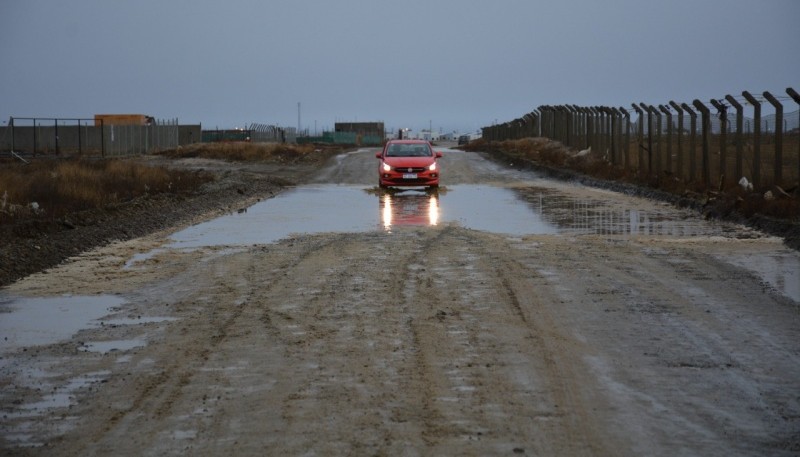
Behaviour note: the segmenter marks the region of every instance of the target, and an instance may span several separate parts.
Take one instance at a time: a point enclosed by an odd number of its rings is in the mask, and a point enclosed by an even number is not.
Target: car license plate
[[[404,174],[403,175],[403,179],[417,179],[417,177],[418,177],[416,173],[406,173]]]

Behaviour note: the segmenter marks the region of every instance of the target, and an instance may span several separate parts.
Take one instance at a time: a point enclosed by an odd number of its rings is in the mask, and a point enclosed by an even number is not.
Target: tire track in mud
[[[744,249],[729,240],[664,239],[656,234],[631,237],[600,235],[504,237],[444,224],[434,227],[393,227],[391,232],[307,235],[249,248],[167,253],[132,270],[119,271],[135,250],[113,247],[89,254],[76,267],[46,273],[26,286],[35,293],[119,293],[132,296],[131,308],[159,317],[165,309],[180,320],[156,325],[158,330],[133,330],[148,337],[148,346],[120,354],[74,354],[75,338],[35,357],[12,359],[61,376],[52,386],[83,373],[111,373],[77,395],[77,405],[49,410],[46,417],[4,423],[31,427],[33,439],[48,444],[44,450],[13,447],[11,454],[96,455],[410,455],[793,455],[798,445],[800,357],[796,305],[776,297],[754,276],[718,260],[714,253],[745,256],[762,248],[763,239]],[[532,178],[486,166],[477,156],[454,158],[448,176],[468,182],[528,180]],[[354,154],[338,165],[348,170],[350,158],[359,162],[354,175],[336,174],[346,182],[372,182],[363,154]],[[127,333],[104,329],[93,334],[112,338]],[[35,391],[5,398],[42,398]],[[613,203],[617,198],[606,191],[596,198]],[[161,243],[161,237],[147,241],[144,252]]]
[[[777,365],[799,374],[797,357],[785,351],[800,335],[798,330],[776,332],[779,327],[763,328],[759,318],[783,314],[791,321],[795,313],[785,300],[766,297],[753,277],[687,245],[649,241],[635,242],[588,236],[572,240],[552,239],[532,251],[517,250],[517,262],[549,279],[554,294],[545,301],[556,326],[571,323],[567,337],[582,344],[582,359],[575,359],[579,368],[569,379],[595,379],[593,384],[576,385],[575,396],[593,407],[590,423],[601,427],[593,440],[616,444],[606,446],[620,455],[642,455],[657,449],[683,450],[711,455],[752,453],[795,440],[791,431],[796,430],[797,420],[776,413],[798,403],[784,393],[795,389],[785,376],[775,377],[769,374]],[[728,442],[726,435],[731,428],[739,429],[737,442]],[[748,348],[741,346],[745,336]]]
[[[290,354],[294,361],[308,357],[337,367],[323,366],[323,376],[313,376],[287,400],[283,413],[290,421],[288,432],[295,437],[310,428],[314,437],[285,449],[289,452],[316,449],[322,452],[349,452],[358,451],[398,453],[407,445],[417,446],[413,441],[434,423],[424,402],[426,397],[417,398],[417,390],[404,387],[407,380],[424,389],[425,383],[417,369],[418,362],[409,307],[406,302],[407,284],[406,276],[407,266],[424,253],[427,245],[434,243],[437,236],[416,231],[387,235],[381,234],[368,246],[363,246],[364,234],[349,243],[338,245],[329,253],[319,253],[325,263],[316,258],[311,267],[327,269],[325,282],[318,293],[307,302],[308,312],[319,326],[333,325],[338,328],[310,332],[320,341],[316,346],[312,343]],[[319,418],[337,418],[336,426],[325,428]],[[338,324],[339,320],[351,323],[351,327]],[[332,261],[336,263],[336,267],[327,264]],[[352,309],[336,309],[344,306]]]
[[[140,447],[132,449],[145,449],[155,440],[149,439],[163,431],[159,424],[171,417],[176,403],[181,401],[184,389],[191,384],[217,348],[231,338],[231,331],[253,302],[253,296],[256,290],[246,278],[251,265],[244,264],[242,273],[230,271],[228,259],[223,257],[210,262],[210,267],[215,266],[219,270],[197,268],[193,269],[193,282],[208,285],[173,305],[175,309],[196,310],[188,317],[184,317],[173,327],[179,327],[182,338],[168,343],[174,348],[163,355],[179,355],[173,359],[157,358],[153,364],[157,369],[156,373],[138,375],[124,381],[124,389],[127,393],[126,406],[114,412],[105,420],[101,421],[104,427],[84,442],[103,452],[120,452],[119,441],[129,434],[129,430],[136,429]],[[276,270],[281,271],[289,269],[300,263],[316,249],[322,246],[318,243],[298,243],[300,248],[292,250],[292,256],[286,256]],[[154,352],[163,352],[164,348],[152,345],[135,358],[146,359]],[[237,283],[231,284],[229,274],[239,279]],[[269,288],[273,281],[262,282]],[[79,453],[90,451],[84,447]],[[248,253],[237,254],[246,258]],[[78,441],[86,439],[81,436]]]
[[[591,429],[587,411],[574,393],[575,388],[569,380],[575,379],[575,353],[538,300],[542,294],[541,281],[535,289],[529,280],[531,271],[515,261],[504,237],[463,230],[454,236],[463,245],[464,251],[461,255],[430,255],[431,259],[461,260],[451,268],[439,266],[443,274],[442,282],[456,285],[452,289],[460,291],[454,312],[444,314],[449,334],[464,332],[467,336],[466,341],[450,338],[464,353],[465,367],[455,366],[456,378],[462,377],[471,391],[466,400],[472,407],[459,410],[455,417],[470,417],[480,431],[473,439],[489,442],[481,448],[490,453],[519,450],[558,455],[590,455],[604,453]],[[506,421],[498,421],[483,412],[494,410],[507,415]],[[497,406],[499,394],[508,401],[506,405]],[[447,243],[447,250],[452,249],[454,243]],[[505,429],[501,434],[497,427]]]
[[[603,445],[603,433],[594,426],[595,422],[591,417],[592,406],[584,403],[580,393],[582,388],[579,384],[586,378],[581,371],[580,357],[585,349],[576,347],[576,342],[569,336],[564,334],[560,323],[556,322],[545,304],[552,303],[549,290],[551,286],[547,281],[517,262],[509,258],[498,269],[498,277],[514,309],[529,331],[525,339],[531,343],[526,347],[533,353],[537,353],[545,368],[542,372],[557,411],[554,415],[559,421],[561,429],[557,432],[561,437],[559,443],[563,448],[546,450],[561,455],[608,455],[613,454]],[[531,272],[535,275],[531,284]]]
[[[364,440],[352,435],[349,442],[338,436],[341,448],[324,447],[319,440],[309,443],[312,449],[355,449],[359,446],[388,451],[403,449],[399,444],[436,453],[460,449],[486,453],[509,452],[523,450],[548,453],[593,454],[601,448],[588,428],[586,412],[571,388],[563,385],[576,374],[564,337],[542,315],[530,287],[543,284],[520,284],[532,271],[511,259],[508,244],[503,238],[453,227],[443,227],[430,234],[426,232],[413,233],[412,240],[393,234],[379,256],[374,284],[387,284],[372,300],[379,306],[388,303],[379,319],[404,330],[396,332],[395,347],[386,350],[386,344],[373,346],[377,354],[390,354],[391,376],[380,373],[366,381],[366,390],[373,389],[385,400],[358,406],[351,401],[344,404],[363,410],[388,409],[388,413],[360,425],[383,439]],[[289,398],[284,411],[305,411],[314,403],[317,417],[288,415],[298,424],[319,428],[319,419],[332,413],[324,411],[328,403],[336,404],[336,398],[320,396],[320,378],[309,380]],[[331,295],[331,291],[349,288],[344,270],[328,271],[329,284],[307,303],[315,323],[326,320],[325,308],[338,301],[354,301],[345,293]],[[330,330],[315,334],[326,350],[318,348],[315,357],[324,361],[341,342]],[[292,352],[293,364],[302,363],[310,344]],[[349,259],[347,264],[357,268],[370,261]],[[345,244],[334,250],[336,255],[354,248]],[[389,383],[395,389],[368,384]],[[350,354],[351,359],[360,360],[364,357]],[[554,348],[548,339],[560,341]],[[312,264],[321,267],[318,257]],[[278,323],[281,328],[292,321]]]
[[[305,254],[289,263],[275,264],[270,254],[280,251],[282,256],[290,255],[288,247],[257,251],[242,275],[247,277],[245,290],[251,292],[235,324],[225,325],[227,338],[222,339],[191,382],[210,386],[209,390],[222,392],[221,398],[203,403],[211,412],[211,419],[199,421],[192,448],[214,451],[216,439],[238,436],[237,452],[252,452],[265,447],[290,453],[310,449],[332,452],[343,449],[377,449],[392,445],[398,451],[403,441],[396,433],[397,406],[406,402],[385,385],[398,382],[411,338],[399,329],[407,319],[401,303],[402,281],[386,280],[397,276],[396,272],[420,253],[419,236],[407,235],[388,241],[371,239],[383,235],[333,235],[323,237],[326,242],[302,241],[316,245],[302,249]],[[247,409],[247,402],[227,397],[225,390],[258,383],[253,379],[257,372],[271,386],[261,395],[253,395],[249,402],[281,406],[271,412]],[[257,364],[254,356],[241,355],[243,348],[252,348],[256,343],[270,346],[275,369]],[[231,429],[233,417],[245,422],[251,416],[276,428],[268,431],[256,423],[249,423],[247,432]],[[251,372],[243,382],[228,369],[237,362]],[[325,417],[340,417],[341,428],[325,426]],[[180,404],[171,409],[172,416],[186,416],[186,405]],[[414,437],[422,433],[415,429],[399,434]],[[380,361],[384,354],[393,354],[389,361]],[[383,320],[399,325],[388,328]],[[370,411],[366,418],[358,418],[365,411]],[[355,408],[354,412],[344,413],[347,408]]]

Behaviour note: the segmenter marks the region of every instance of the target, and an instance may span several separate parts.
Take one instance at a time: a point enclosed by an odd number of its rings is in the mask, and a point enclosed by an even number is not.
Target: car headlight
[[[436,161],[428,167],[430,171],[435,171],[437,167]]]
[[[384,162],[383,165],[383,170],[387,172],[390,171],[391,171],[391,166]]]

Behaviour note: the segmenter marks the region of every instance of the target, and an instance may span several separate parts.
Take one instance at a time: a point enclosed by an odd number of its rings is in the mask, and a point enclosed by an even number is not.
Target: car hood
[[[430,165],[436,160],[432,157],[428,156],[429,157],[384,157],[383,161],[389,165],[393,167],[425,167]]]

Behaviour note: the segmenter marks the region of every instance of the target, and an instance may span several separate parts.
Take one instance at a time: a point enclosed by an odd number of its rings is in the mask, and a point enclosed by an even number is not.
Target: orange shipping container
[[[152,117],[140,114],[95,114],[94,118],[95,122],[95,126],[106,125],[146,125],[150,122],[152,122]]]

